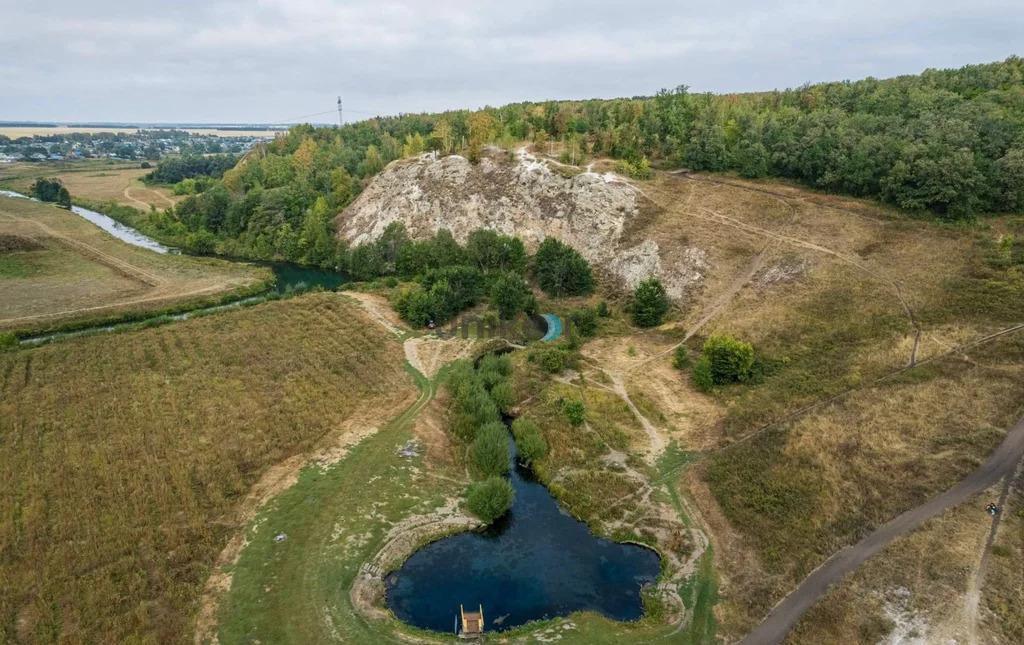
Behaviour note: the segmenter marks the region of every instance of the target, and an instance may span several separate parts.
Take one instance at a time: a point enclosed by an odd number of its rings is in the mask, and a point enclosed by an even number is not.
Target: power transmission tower
[[[339,118],[339,128],[343,128],[343,113],[342,100],[339,94],[337,99],[337,103]]]

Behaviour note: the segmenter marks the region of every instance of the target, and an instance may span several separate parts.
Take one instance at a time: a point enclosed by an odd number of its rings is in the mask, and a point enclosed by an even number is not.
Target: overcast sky
[[[344,98],[347,122],[378,113],[419,112],[530,100],[646,95],[684,83],[694,91],[732,92],[792,87],[808,82],[915,73],[930,67],[956,67],[1024,54],[1024,0],[855,0],[766,2],[762,0],[646,0],[634,3],[589,1],[309,0],[0,0],[0,120],[195,122],[277,122],[333,109],[339,92]],[[330,113],[307,120],[330,122]]]

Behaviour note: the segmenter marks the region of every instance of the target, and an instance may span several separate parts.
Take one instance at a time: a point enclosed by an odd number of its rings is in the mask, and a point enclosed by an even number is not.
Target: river
[[[298,265],[286,262],[256,261],[220,256],[213,256],[229,261],[249,263],[270,268],[275,276],[275,284],[272,290],[282,293],[301,287],[321,287],[331,291],[350,280],[343,273]],[[74,205],[70,211],[92,223],[123,242],[158,253],[182,253],[177,249],[163,244],[122,223],[118,222],[107,215]],[[85,333],[116,330],[116,325],[99,325],[69,332],[50,333],[21,339],[22,343],[36,344],[72,334],[79,335]],[[175,320],[185,319],[193,315],[242,305],[256,300],[258,295],[229,303],[210,307],[202,307],[170,316]],[[13,191],[0,189],[0,196],[37,200],[26,195]]]

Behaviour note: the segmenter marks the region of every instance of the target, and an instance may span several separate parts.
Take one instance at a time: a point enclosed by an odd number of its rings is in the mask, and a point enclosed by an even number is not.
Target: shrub
[[[564,411],[571,425],[576,426],[580,426],[584,421],[585,407],[582,400],[573,400],[565,403],[564,407]]]
[[[0,351],[12,348],[18,346],[18,338],[11,332],[0,333]]]
[[[684,346],[680,345],[675,348],[672,364],[675,369],[682,370],[690,366],[691,362],[690,358]]]
[[[492,388],[490,394],[492,399],[498,408],[502,413],[506,413],[516,404],[516,398],[514,390],[511,384],[508,381],[504,380]]]
[[[465,441],[472,441],[475,437],[476,431],[478,424],[476,418],[472,414],[465,412],[457,412],[452,417],[450,423],[450,429],[456,436]]]
[[[478,370],[481,374],[487,372],[495,372],[504,377],[509,376],[512,370],[510,358],[506,355],[501,355],[492,353],[488,353],[480,359]]]
[[[751,344],[738,340],[727,335],[712,335],[705,343],[703,347],[703,355],[708,360],[712,379],[715,385],[722,385],[738,381],[744,381],[749,378],[754,361],[754,351]]]
[[[483,521],[489,523],[505,514],[511,506],[514,500],[515,494],[511,484],[504,478],[493,476],[481,482],[472,484],[467,488],[466,500],[469,510]]]
[[[714,387],[714,381],[712,376],[710,360],[702,354],[694,365],[691,376],[695,387],[702,392],[709,393]]]
[[[484,424],[477,429],[476,436],[470,447],[470,456],[473,463],[484,475],[501,475],[508,471],[510,455],[509,450],[507,432],[504,425],[499,421],[495,421]]]
[[[519,418],[512,424],[512,432],[515,439],[519,459],[523,464],[531,465],[541,460],[547,455],[548,447],[539,427],[533,422],[525,418]]]
[[[586,307],[581,309],[577,309],[569,313],[569,320],[573,328],[585,337],[593,336],[596,332],[598,324],[598,313],[594,308]]]
[[[669,301],[664,288],[657,276],[652,276],[640,283],[635,290],[632,306],[632,316],[635,324],[641,327],[653,327],[660,324],[664,315],[669,311]]]
[[[545,371],[552,373],[557,373],[562,371],[568,366],[570,359],[570,353],[567,349],[559,347],[553,347],[543,351],[539,356],[540,364]]]
[[[611,313],[606,301],[602,300],[597,307],[597,312],[599,317],[605,318],[609,317]]]
[[[644,157],[634,163],[624,159],[618,162],[617,167],[618,172],[635,179],[648,180],[653,177],[653,172],[650,167],[648,159]]]

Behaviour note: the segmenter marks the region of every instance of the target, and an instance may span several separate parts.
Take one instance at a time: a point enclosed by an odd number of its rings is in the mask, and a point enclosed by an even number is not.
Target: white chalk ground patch
[[[887,618],[894,622],[894,628],[887,637],[880,641],[880,645],[928,645],[932,642],[928,638],[929,626],[924,618],[914,610],[911,591],[904,587],[898,587],[890,592],[885,599],[883,610]]]

